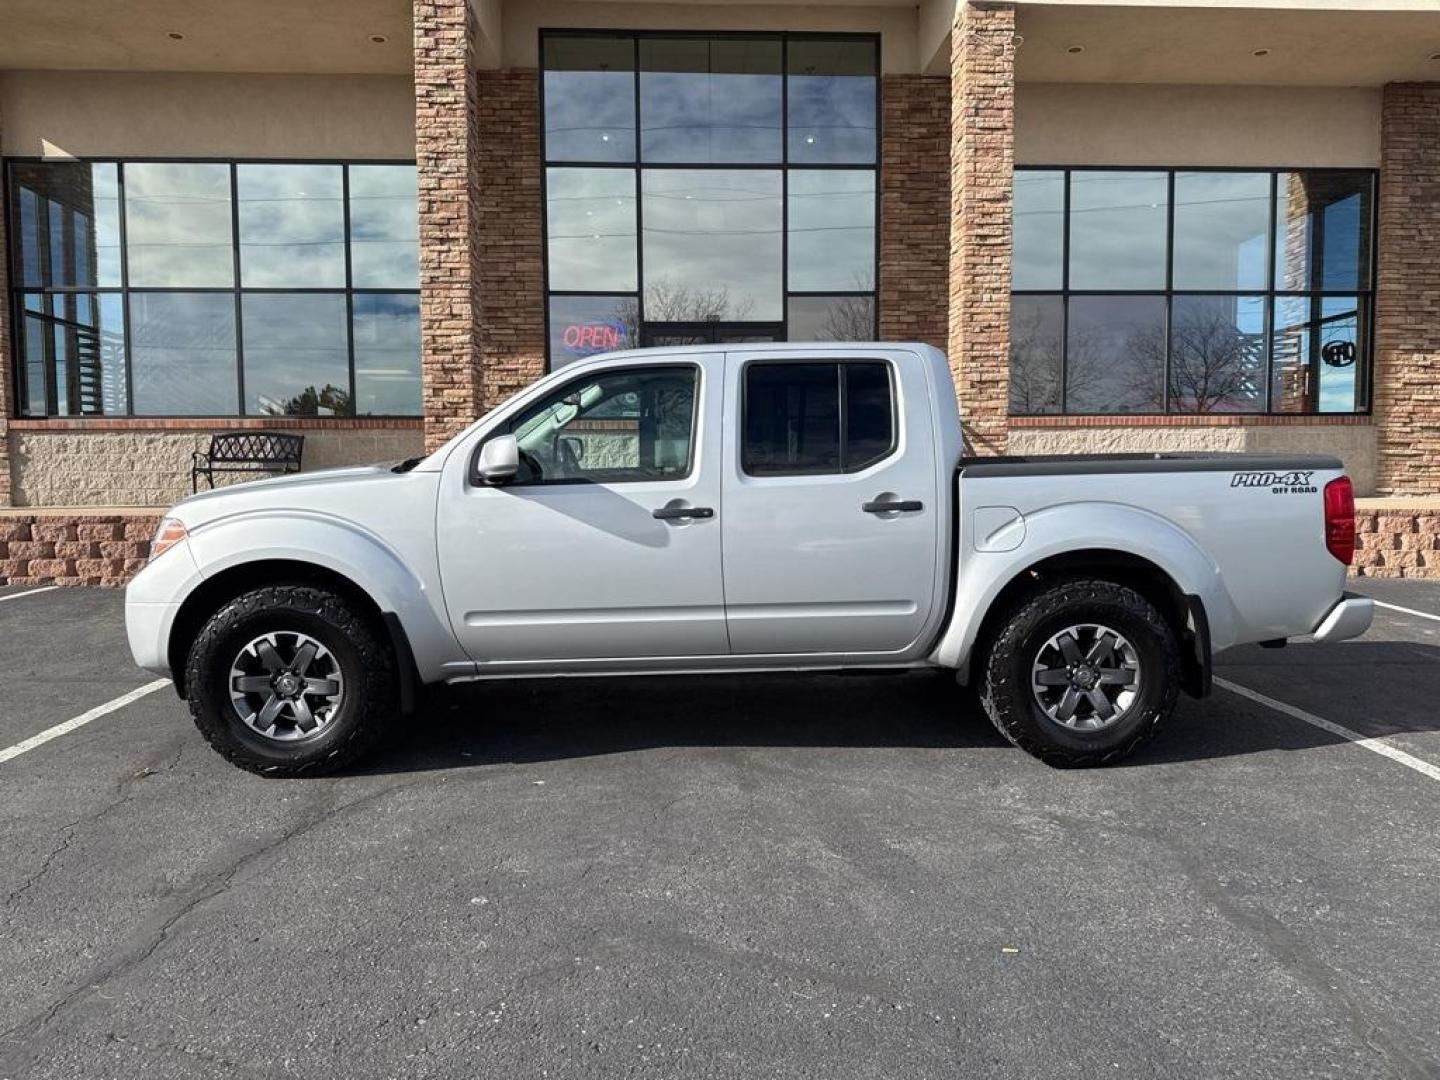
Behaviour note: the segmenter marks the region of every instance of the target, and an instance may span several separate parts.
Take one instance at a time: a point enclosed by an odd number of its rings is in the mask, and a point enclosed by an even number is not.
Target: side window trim
[[[886,460],[895,454],[899,445],[899,417],[896,368],[889,358],[860,356],[831,360],[801,357],[771,358],[748,360],[742,366],[739,379],[741,402],[739,433],[740,469],[745,476],[757,479],[791,476],[841,476],[863,471]],[[749,425],[750,393],[749,372],[757,366],[802,365],[830,365],[836,368],[837,394],[839,468],[821,467],[797,467],[754,472],[748,467],[746,457]],[[858,364],[881,364],[886,372],[890,418],[890,442],[883,452],[853,465],[846,460],[848,451],[848,387],[847,368]]]
[[[618,374],[631,374],[669,370],[685,370],[691,372],[693,383],[692,401],[685,473],[663,478],[650,477],[627,479],[622,478],[602,480],[580,477],[561,479],[515,480],[503,486],[510,488],[606,484],[663,483],[676,483],[690,480],[694,475],[696,463],[696,448],[704,380],[703,365],[681,361],[661,361],[630,366],[607,368],[588,374],[579,374],[557,386],[554,390],[535,401],[520,407],[499,423],[478,442],[470,454],[466,474],[466,487],[490,487],[477,479],[478,461],[485,444],[499,435],[513,434],[518,421],[544,402],[549,401],[586,381]]]

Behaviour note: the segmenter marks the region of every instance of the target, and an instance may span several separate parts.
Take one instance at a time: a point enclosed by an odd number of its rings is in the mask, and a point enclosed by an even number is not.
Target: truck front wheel
[[[331,592],[306,585],[279,585],[252,590],[227,602],[204,626],[189,652],[186,675],[189,705],[196,725],[213,747],[237,766],[266,776],[331,773],[359,759],[377,744],[396,711],[395,660],[383,634],[346,599]]]
[[[1146,743],[1175,706],[1180,682],[1179,648],[1174,630],[1160,612],[1135,590],[1104,579],[1070,578],[1051,583],[1025,596],[1003,621],[982,655],[979,679],[982,704],[993,724],[1009,741],[1050,764],[1069,767],[1099,765],[1122,759]]]

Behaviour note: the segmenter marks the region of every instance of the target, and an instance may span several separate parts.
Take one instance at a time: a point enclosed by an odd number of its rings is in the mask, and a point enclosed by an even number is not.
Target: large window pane
[[[1163,297],[1141,296],[1088,296],[1070,298],[1067,333],[1066,398],[1067,411],[1077,413],[1098,413],[1163,412],[1165,400],[1165,301]]]
[[[353,298],[353,339],[355,374],[355,414],[360,415],[421,415],[419,296],[412,294],[356,294]]]
[[[124,358],[124,325],[123,298],[117,293],[69,293],[25,295],[19,352],[24,361],[26,389],[22,411],[28,415],[114,415],[126,412],[127,397]]]
[[[1012,288],[1020,290],[1059,289],[1063,285],[1064,204],[1065,174],[1061,171],[1019,170],[1014,176],[1013,226],[1014,248],[1012,272]]]
[[[782,203],[780,171],[753,170],[646,170],[643,174],[644,315],[650,321],[779,321],[782,308]]]
[[[249,287],[289,288],[345,287],[344,215],[341,165],[242,164],[237,167],[237,186],[242,286]]]
[[[636,289],[637,276],[634,171],[629,169],[552,168],[547,170],[547,238],[549,258],[549,286],[553,290],[628,291]]]
[[[237,405],[235,295],[211,293],[136,293],[129,298],[132,355],[133,411],[140,415],[167,415],[234,416]]]
[[[794,291],[861,291],[873,288],[875,259],[875,173],[871,170],[793,170],[788,174],[789,288]]]
[[[635,127],[634,40],[627,37],[576,38],[568,37],[547,37],[544,44],[545,156],[550,161],[618,162],[635,160]]]
[[[119,226],[118,167],[111,163],[48,162],[44,163],[18,163],[11,168],[12,198],[11,230],[20,274],[15,284],[30,287],[112,287],[121,285]]]
[[[346,416],[354,413],[349,391],[348,342],[344,294],[247,294],[242,297],[245,409],[248,414]]]
[[[869,295],[826,297],[791,297],[788,302],[787,333],[790,341],[870,341],[876,338],[874,297]]]
[[[1281,173],[1277,179],[1275,286],[1280,291],[1357,290],[1370,288],[1372,197],[1372,175],[1365,171],[1325,171]]]
[[[876,49],[874,41],[796,39],[788,44],[788,122],[789,160],[794,163],[868,163],[876,160]]]
[[[1175,296],[1171,308],[1170,411],[1188,413],[1232,413],[1265,411],[1266,354],[1265,299],[1260,296]]]
[[[358,165],[349,167],[349,176],[352,285],[357,288],[414,289],[419,287],[418,256],[419,250],[415,165]]]
[[[782,121],[781,44],[779,40],[744,38],[731,39],[645,38],[640,41],[641,156],[643,161],[682,163],[780,162],[782,155]]]
[[[132,287],[228,287],[234,284],[230,176],[229,165],[204,163],[139,163],[124,166],[126,236],[129,282]]]
[[[1063,325],[1063,297],[1024,295],[1012,297],[1009,398],[1009,411],[1016,415],[1033,415],[1059,412],[1061,408]]]
[[[1277,297],[1272,338],[1272,412],[1345,413],[1361,410],[1366,406],[1364,377],[1369,361],[1366,346],[1368,334],[1359,297],[1320,297]]]
[[[1266,173],[1213,172],[1176,172],[1175,180],[1173,288],[1178,289],[1219,290],[1263,289],[1267,287],[1271,175]]]
[[[1070,288],[1087,290],[1158,289],[1165,287],[1168,180],[1165,172],[1073,170],[1070,177]]]
[[[632,296],[587,296],[552,297],[549,306],[549,341],[552,366],[556,367],[599,353],[635,347],[638,321],[638,300]]]

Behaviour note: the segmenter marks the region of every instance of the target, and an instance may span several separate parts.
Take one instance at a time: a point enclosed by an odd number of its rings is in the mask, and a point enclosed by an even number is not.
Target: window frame
[[[1206,416],[1368,417],[1373,414],[1376,309],[1380,207],[1379,169],[1368,167],[1274,165],[1270,166],[1017,164],[1014,173],[1053,172],[1063,173],[1060,286],[1054,289],[1010,289],[1010,296],[1057,297],[1061,300],[1059,408],[1051,412],[1010,412],[1006,414],[1015,418]],[[1151,289],[1071,289],[1071,174],[1088,172],[1166,172],[1165,286]],[[1165,361],[1162,373],[1163,409],[1156,411],[1113,412],[1073,411],[1067,408],[1069,361],[1070,298],[1087,296],[1120,297],[1162,297],[1165,303]],[[1178,289],[1174,287],[1175,249],[1175,185],[1177,173],[1267,173],[1270,183],[1265,284],[1251,289]],[[1369,181],[1370,210],[1368,228],[1367,284],[1365,288],[1289,290],[1278,288],[1275,275],[1279,177],[1289,173],[1326,174],[1363,174]],[[1172,408],[1173,309],[1175,297],[1258,298],[1265,302],[1264,408],[1247,410],[1182,411]],[[1356,372],[1356,392],[1364,406],[1340,412],[1282,410],[1275,408],[1273,356],[1276,305],[1280,299],[1303,298],[1317,305],[1330,298],[1354,298],[1365,359]]]
[[[750,480],[765,480],[779,477],[802,476],[845,476],[860,473],[886,461],[896,454],[900,441],[900,420],[898,404],[898,383],[895,366],[889,359],[882,357],[850,356],[833,359],[800,356],[748,358],[741,366],[739,374],[741,402],[739,436],[737,440],[739,470]],[[749,372],[756,367],[777,367],[794,365],[832,365],[836,368],[837,388],[837,445],[840,467],[788,468],[756,473],[751,471],[746,459],[750,393]],[[887,377],[890,412],[890,442],[883,452],[862,463],[851,465],[847,462],[848,430],[848,381],[844,373],[847,365],[872,364],[883,364]]]
[[[357,294],[408,295],[421,298],[419,281],[414,288],[353,287],[350,168],[374,166],[417,166],[415,158],[305,158],[99,155],[60,159],[33,156],[6,156],[0,163],[0,205],[7,245],[8,294],[2,301],[11,315],[12,337],[17,344],[22,338],[17,320],[24,316],[24,295],[120,294],[124,313],[125,411],[113,413],[22,413],[19,404],[28,401],[27,376],[16,346],[11,364],[16,390],[11,414],[24,419],[106,420],[264,420],[302,424],[312,421],[414,420],[423,416],[423,397],[417,413],[352,413],[346,416],[271,415],[246,411],[242,298],[245,294],[323,294],[344,296],[347,322],[347,389],[353,409],[356,395],[353,297]],[[232,285],[203,287],[131,286],[129,279],[125,193],[125,166],[131,164],[215,164],[228,166],[230,201],[230,235],[233,276]],[[245,286],[241,279],[238,186],[239,165],[296,165],[333,166],[341,168],[345,265],[345,283],[338,287],[296,287],[274,288]],[[11,227],[12,201],[19,187],[12,178],[15,165],[116,165],[120,255],[120,284],[111,286],[25,286],[20,283],[20,244]],[[236,325],[235,343],[237,379],[235,412],[213,414],[137,413],[134,408],[133,352],[129,297],[146,293],[207,293],[233,295]],[[53,382],[53,350],[46,346],[46,381]],[[58,387],[53,395],[46,393],[47,401],[60,402]]]
[[[559,383],[552,389],[521,405],[501,420],[479,441],[471,452],[466,472],[467,488],[515,488],[685,483],[695,476],[702,401],[705,385],[705,374],[701,364],[684,361],[657,362],[601,368],[590,372],[581,372]],[[663,478],[606,479],[600,480],[580,477],[564,479],[534,480],[511,479],[502,484],[490,484],[483,481],[478,474],[479,458],[486,444],[498,437],[514,434],[515,424],[531,411],[577,384],[617,374],[633,375],[637,373],[685,369],[691,372],[694,387],[685,473]]]
[[[790,298],[866,297],[872,301],[872,337],[879,339],[882,206],[883,92],[881,34],[868,32],[651,30],[541,26],[537,31],[539,70],[537,92],[540,127],[541,238],[545,368],[547,373],[558,369],[551,351],[551,299],[569,297],[633,297],[636,303],[637,335],[643,334],[648,321],[645,312],[643,177],[644,170],[767,170],[781,173],[780,319],[764,321],[781,327],[781,340],[789,340],[788,314]],[[676,162],[645,162],[641,155],[642,126],[640,84],[640,41],[644,39],[777,40],[781,43],[781,142],[779,159],[773,162],[692,163]],[[546,125],[545,45],[548,38],[598,38],[629,39],[633,44],[634,142],[632,157],[624,161],[551,160]],[[548,169],[568,167],[582,169],[623,169],[633,173],[635,208],[636,290],[553,290],[550,280],[548,220]],[[854,41],[871,45],[874,55],[874,158],[868,162],[792,163],[790,155],[789,62],[791,41]],[[874,247],[870,290],[789,290],[789,173],[791,169],[822,171],[871,171],[874,176]],[[629,343],[628,348],[639,347],[639,341]]]

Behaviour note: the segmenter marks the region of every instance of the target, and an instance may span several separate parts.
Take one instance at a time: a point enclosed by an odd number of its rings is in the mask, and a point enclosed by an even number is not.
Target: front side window
[[[890,454],[894,440],[894,405],[889,366],[880,361],[752,363],[745,368],[742,467],[748,475],[763,476],[854,472],[873,464]]]
[[[1072,169],[1018,169],[1015,176],[1010,399],[1011,414],[1137,414],[1354,413],[1368,409],[1372,310],[1372,248],[1375,175],[1366,170]]]
[[[24,416],[116,415],[221,417],[238,416],[419,415],[421,406],[418,317],[418,225],[414,164],[356,163],[14,161],[9,164],[11,258],[19,409]]]
[[[678,366],[610,370],[570,382],[510,420],[507,430],[515,436],[520,452],[520,468],[515,484],[606,483],[681,480],[690,474],[699,382],[698,368]]]

